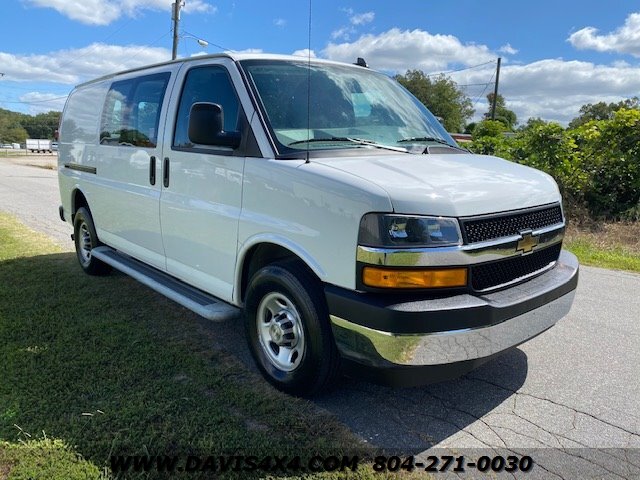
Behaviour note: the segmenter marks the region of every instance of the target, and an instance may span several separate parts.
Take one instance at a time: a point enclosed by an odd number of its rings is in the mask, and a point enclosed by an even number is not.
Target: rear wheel
[[[81,207],[76,212],[74,218],[74,240],[77,257],[81,267],[87,274],[94,275],[104,275],[110,272],[111,268],[110,266],[93,257],[92,253],[92,249],[100,245],[91,215],[87,208]]]
[[[257,365],[269,382],[285,392],[298,395],[312,395],[330,387],[339,373],[339,357],[330,326],[328,313],[320,282],[302,266],[292,261],[264,267],[253,276],[248,286],[245,305],[245,327],[250,348]]]

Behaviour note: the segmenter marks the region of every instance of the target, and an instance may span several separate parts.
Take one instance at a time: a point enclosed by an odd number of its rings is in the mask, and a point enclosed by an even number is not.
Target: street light
[[[201,47],[205,48],[209,46],[209,42],[205,40],[189,34],[185,34],[181,35],[181,38],[191,38],[197,41],[197,42]]]
[[[183,39],[188,38],[196,40],[198,44],[199,45],[203,48],[205,48],[209,46],[209,42],[205,40],[188,33],[184,33],[180,35],[180,39]]]

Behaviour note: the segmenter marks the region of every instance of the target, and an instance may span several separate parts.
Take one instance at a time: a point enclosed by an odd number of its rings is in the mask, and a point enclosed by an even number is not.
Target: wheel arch
[[[235,302],[239,305],[244,302],[247,286],[253,274],[263,267],[276,262],[289,260],[297,262],[305,268],[320,281],[326,277],[326,273],[310,254],[296,245],[276,237],[255,238],[250,242],[246,242],[238,253],[238,259],[236,269],[236,279],[234,295]]]
[[[71,199],[71,223],[73,223],[75,215],[79,208],[85,207],[90,213],[91,211],[88,200],[84,192],[77,186],[72,190]]]

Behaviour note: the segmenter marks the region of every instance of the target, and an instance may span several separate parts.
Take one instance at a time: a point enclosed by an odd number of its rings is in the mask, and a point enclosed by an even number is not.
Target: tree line
[[[437,117],[441,120],[446,130],[453,133],[471,133],[476,124],[467,122],[475,112],[471,99],[460,89],[455,81],[443,74],[437,76],[433,78],[419,70],[409,70],[403,75],[396,75],[395,79],[415,96],[419,100]],[[498,93],[496,100],[495,119],[501,122],[507,130],[511,130],[517,125],[517,117],[515,113],[507,108],[504,97]],[[490,106],[493,104],[494,94],[490,93],[486,96]],[[491,118],[490,109],[484,114],[485,118]]]
[[[494,155],[545,171],[555,178],[562,192],[566,205],[574,217],[583,213],[593,218],[640,220],[640,109],[626,106],[614,105],[617,109],[600,116],[593,116],[593,112],[600,111],[587,106],[583,107],[583,113],[566,128],[555,122],[549,122],[539,119],[531,119],[508,138],[503,133],[503,125],[496,121],[483,121],[475,128],[470,149],[476,153]]]
[[[489,108],[481,122],[467,123],[474,113],[471,101],[452,79],[442,75],[432,78],[418,70],[409,70],[406,74],[396,76],[397,80],[409,90],[441,120],[448,131],[471,133],[473,140],[468,146],[472,152],[497,156],[545,171],[555,178],[563,194],[565,205],[573,216],[587,215],[593,218],[640,220],[640,100],[636,97],[613,103],[601,102],[583,105],[578,114],[566,128],[556,122],[548,122],[538,118],[532,118],[522,125],[518,125],[516,114],[508,109],[504,98],[500,94],[496,98],[495,118],[491,119],[490,111],[494,98],[492,93],[487,96]]]
[[[24,143],[27,138],[53,139],[59,124],[61,112],[51,111],[34,115],[30,115],[3,109],[0,108],[0,143]]]

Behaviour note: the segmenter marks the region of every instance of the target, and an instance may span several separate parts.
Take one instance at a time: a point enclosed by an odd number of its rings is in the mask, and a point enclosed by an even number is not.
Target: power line
[[[467,67],[446,71],[438,72],[425,75],[428,77],[433,76],[442,75],[459,72],[463,71],[477,68],[486,65],[496,63],[496,60],[492,60],[483,63]]]
[[[35,87],[31,86],[16,85],[8,82],[19,82],[16,80],[10,80],[0,83],[0,87],[2,90],[9,89],[24,91],[33,91]],[[53,84],[56,82],[40,82],[43,84]],[[53,85],[53,88],[60,88],[59,85]]]
[[[143,45],[133,51],[131,59],[132,58],[137,58],[140,54],[143,51],[148,48],[153,47],[161,40],[168,36],[173,31],[170,29],[164,33],[160,36],[156,38],[153,42],[147,45]]]
[[[481,86],[485,86],[495,83],[493,82],[489,82],[485,83],[481,83],[467,84],[459,85],[461,84],[456,84],[457,87],[462,87]]]
[[[59,100],[68,98],[66,94],[65,96],[50,98],[51,99],[47,99],[32,101],[12,101],[0,100],[0,103],[19,104],[27,104],[25,105],[36,104],[45,103]]]
[[[183,30],[183,34],[189,35],[196,38],[206,41],[208,44],[213,46],[219,49],[224,51],[235,52],[235,50],[228,48],[225,47],[210,41],[207,39],[193,34],[185,30]]]
[[[95,43],[86,51],[82,54],[78,56],[74,57],[70,60],[59,66],[57,68],[61,69],[85,57],[94,51],[104,42],[105,42],[120,32],[132,22],[134,18],[132,18],[111,33],[105,37],[99,42]]]
[[[479,101],[484,95],[489,85],[490,85],[494,83],[493,80],[496,74],[496,72],[494,71],[490,80],[485,86],[485,87],[480,94],[476,99],[473,105],[474,110],[476,106]]]

